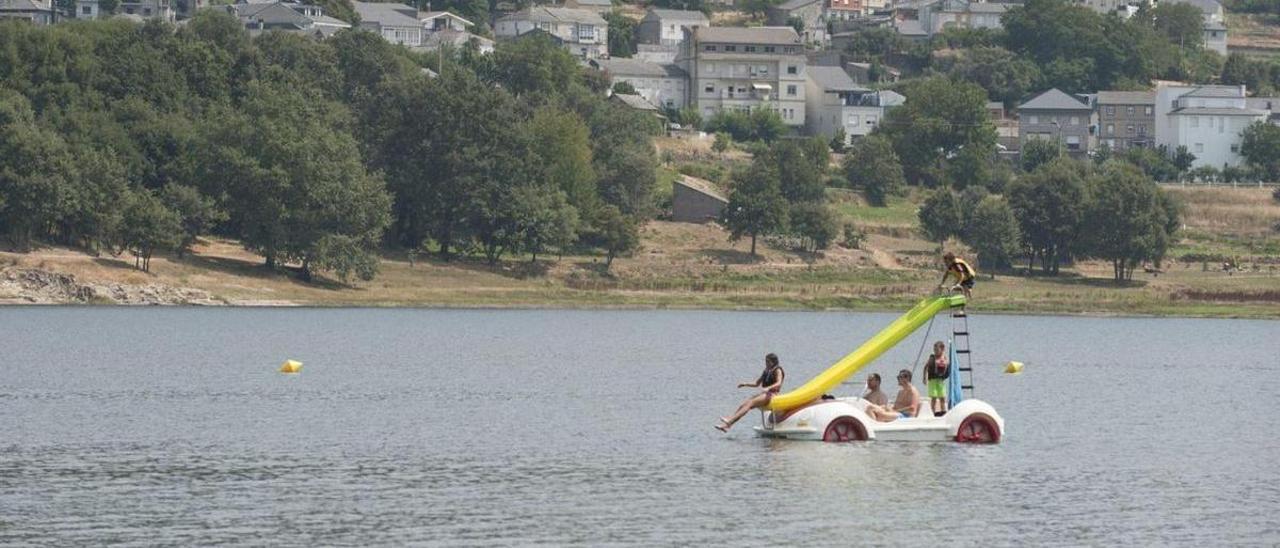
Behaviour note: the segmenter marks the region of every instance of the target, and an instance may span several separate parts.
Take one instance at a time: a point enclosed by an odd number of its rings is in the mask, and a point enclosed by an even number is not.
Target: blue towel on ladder
[[[964,398],[957,360],[957,355],[954,344],[954,339],[949,343],[949,362],[951,370],[948,379],[947,389],[948,397],[948,409],[953,408]]]

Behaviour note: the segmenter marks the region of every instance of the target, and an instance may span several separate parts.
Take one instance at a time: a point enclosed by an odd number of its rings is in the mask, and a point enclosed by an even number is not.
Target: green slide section
[[[926,298],[861,346],[797,389],[776,396],[770,401],[769,409],[773,411],[784,411],[801,406],[829,392],[846,379],[873,361],[919,328],[940,312],[965,305],[965,298],[961,295]]]

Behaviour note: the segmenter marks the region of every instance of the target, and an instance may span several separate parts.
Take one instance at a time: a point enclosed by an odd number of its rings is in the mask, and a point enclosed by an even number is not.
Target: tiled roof
[[[618,93],[614,93],[613,97],[630,107],[640,110],[655,111],[659,110],[657,106],[651,103],[639,95]]]
[[[1098,99],[1098,104],[1125,105],[1152,105],[1155,103],[1156,95],[1154,91],[1099,91],[1097,95]]]
[[[417,18],[417,11],[414,7],[402,4],[390,3],[379,3],[352,1],[352,5],[362,22],[371,22],[386,26],[409,27],[422,27],[421,23]]]
[[[663,19],[669,19],[679,21],[698,21],[704,24],[710,24],[706,15],[699,11],[685,10],[676,10],[655,8],[651,8],[646,15],[646,19],[650,15]]]
[[[1195,107],[1189,107],[1175,110],[1169,113],[1172,115],[1201,115],[1224,116],[1265,116],[1269,115],[1269,111],[1263,110],[1227,108]]]
[[[801,43],[799,36],[793,28],[789,27],[755,27],[751,28],[737,27],[696,27],[695,32],[695,42],[701,42],[793,45],[797,45]]]
[[[535,6],[500,18],[499,21],[527,21],[554,23],[565,22],[580,23],[607,26],[607,22],[595,12],[589,10]]]
[[[1020,110],[1088,110],[1091,108],[1077,99],[1055,88],[1047,91],[1024,103],[1017,108]]]
[[[1201,86],[1182,96],[1182,97],[1205,98],[1243,98],[1245,94],[1241,86],[1221,85],[1208,85]]]
[[[819,66],[810,66],[806,68],[806,75],[818,86],[825,91],[864,91],[866,88],[861,87],[854,83],[847,73],[839,67]]]

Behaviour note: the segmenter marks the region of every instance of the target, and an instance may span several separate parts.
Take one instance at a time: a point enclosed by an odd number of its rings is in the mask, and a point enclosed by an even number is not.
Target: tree
[[[767,143],[775,140],[786,132],[786,127],[778,113],[770,109],[757,109],[749,113],[726,110],[717,111],[707,123],[707,131],[729,133],[735,140],[743,142],[760,140]]]
[[[302,279],[310,281],[316,268],[336,260],[325,253],[357,251],[362,254],[373,254],[389,221],[390,200],[381,178],[365,171],[354,137],[340,129],[349,123],[348,114],[341,106],[294,89],[256,82],[249,84],[248,95],[237,109],[219,109],[207,134],[207,152],[200,168],[200,178],[227,197],[229,224],[247,249],[261,253],[270,268],[282,260],[300,262]],[[349,238],[356,246],[319,245],[328,236]]]
[[[730,231],[730,239],[736,241],[745,235],[749,235],[751,239],[751,256],[756,257],[757,237],[781,232],[788,224],[788,210],[787,203],[780,190],[779,177],[776,166],[757,160],[749,171],[734,173],[734,187],[724,211],[722,221]]]
[[[1068,255],[1075,248],[1076,240],[1083,228],[1086,193],[1083,170],[1079,164],[1067,158],[1058,158],[1014,182],[1008,190],[1008,201],[1020,228],[1022,241],[1029,252],[1029,269],[1033,267],[1037,256],[1041,259],[1042,271],[1056,276],[1062,258]]]
[[[194,187],[178,184],[171,184],[164,187],[159,197],[164,206],[178,216],[181,229],[178,240],[174,248],[179,258],[188,253],[199,236],[206,233],[216,224],[227,220],[227,215],[217,207],[215,200],[202,194]]]
[[[1010,266],[1012,257],[1017,253],[1020,247],[1020,237],[1018,223],[1010,206],[1002,197],[991,195],[981,200],[974,209],[963,241],[977,252],[981,265],[987,268],[997,267],[1002,268]]]
[[[1193,165],[1196,158],[1188,149],[1185,145],[1179,145],[1175,150],[1171,160],[1179,175],[1185,174]]]
[[[732,141],[732,139],[728,133],[720,132],[715,133],[713,142],[711,147],[714,152],[721,155],[726,151],[727,151]]]
[[[510,92],[518,97],[526,95],[548,99],[564,94],[576,80],[580,70],[576,61],[569,52],[557,44],[551,36],[545,33],[528,33],[515,40],[500,42],[493,53],[498,79]]]
[[[931,241],[938,242],[941,247],[950,236],[958,236],[963,226],[963,217],[959,202],[954,192],[948,188],[939,188],[929,194],[919,210],[918,215],[922,230],[927,238]]]
[[[1134,268],[1145,260],[1160,260],[1167,250],[1170,240],[1170,213],[1155,182],[1132,165],[1114,162],[1104,167],[1102,171],[1089,179],[1087,185],[1089,199],[1084,212],[1082,252],[1086,255],[1111,262],[1115,282],[1131,279]]]
[[[996,139],[995,129],[985,109],[986,92],[974,84],[938,77],[918,81],[903,88],[908,99],[905,104],[890,111],[881,128],[893,141],[895,150],[901,159],[907,180],[913,182],[922,182],[929,170],[937,167],[943,158],[968,148],[975,153],[993,153]]]
[[[600,215],[596,222],[596,229],[606,250],[605,271],[611,270],[612,261],[618,256],[625,255],[638,248],[640,243],[639,226],[635,219],[622,213],[620,209],[612,205],[608,205],[601,209]]]
[[[1177,179],[1179,174],[1178,170],[1169,158],[1159,150],[1135,147],[1126,150],[1123,156],[1123,160],[1138,167],[1147,175],[1157,181],[1172,181]]]
[[[952,187],[958,190],[962,190],[971,187],[987,187],[991,180],[991,152],[974,149],[964,148],[947,161],[945,171],[947,180]]]
[[[624,94],[633,95],[637,94],[636,90],[631,83],[624,81],[619,81],[613,84],[612,89],[613,92],[619,94]]]
[[[610,56],[629,57],[636,53],[636,39],[635,35],[636,21],[616,10],[612,10],[602,16],[608,24],[608,52]]]
[[[869,203],[876,206],[885,206],[889,197],[905,195],[906,185],[902,167],[890,141],[883,136],[873,134],[855,142],[850,153],[845,157],[842,167],[849,188],[861,190]]]
[[[843,127],[838,127],[834,133],[829,143],[829,146],[832,152],[841,153],[845,150],[848,139],[847,134]]]
[[[1041,166],[1049,163],[1060,156],[1062,152],[1061,147],[1057,142],[1039,139],[1030,139],[1023,145],[1019,155],[1021,168],[1025,172],[1030,173],[1035,171]]]
[[[1245,158],[1249,165],[1262,172],[1268,181],[1280,181],[1280,126],[1259,121],[1252,124],[1243,131],[1241,153]]]
[[[599,206],[591,145],[590,130],[580,118],[572,113],[549,107],[545,107],[536,111],[524,124],[527,135],[530,177],[537,181],[544,181],[560,191],[571,205],[579,211],[589,215]]]
[[[516,224],[520,246],[531,254],[531,262],[536,262],[538,254],[548,247],[563,249],[576,239],[579,221],[578,211],[566,199],[564,193],[554,188],[548,188],[531,185],[526,185],[516,189],[512,196],[513,202],[516,207]]]
[[[806,150],[794,141],[783,141],[775,144],[762,156],[762,160],[774,164],[779,177],[780,191],[789,203],[820,202],[825,199],[825,183],[817,166],[820,162],[824,165],[828,158],[825,144],[821,146],[821,153],[816,154],[811,150]]]
[[[164,206],[160,199],[146,189],[132,193],[124,207],[121,240],[122,247],[131,251],[135,256],[135,267],[144,272],[150,272],[150,261],[154,252],[158,249],[173,248],[180,244],[182,232],[181,220],[177,214]]]
[[[1199,48],[1203,43],[1203,17],[1199,7],[1193,4],[1182,4],[1170,3],[1161,5],[1149,10],[1155,29],[1167,37],[1170,42],[1186,48]]]
[[[790,233],[800,239],[802,250],[812,252],[828,248],[838,235],[839,228],[837,224],[835,215],[827,205],[819,203],[809,202],[792,205],[789,209]]]
[[[13,93],[8,96],[0,94],[0,204],[0,230],[21,250],[28,249],[35,238],[44,235],[47,228],[55,223],[61,213],[60,205],[71,181],[77,176],[73,163],[64,141],[55,133],[37,126],[30,103],[23,97]]]
[[[954,79],[976,83],[987,91],[989,98],[1009,104],[1022,99],[1036,86],[1041,77],[1040,71],[1033,62],[1017,56],[1004,48],[978,46],[963,52],[948,72]]]

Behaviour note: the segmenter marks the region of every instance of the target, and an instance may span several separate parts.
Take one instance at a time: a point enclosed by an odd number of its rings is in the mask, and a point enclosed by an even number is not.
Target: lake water
[[[727,437],[711,427],[749,392],[732,388],[757,376],[764,352],[778,352],[794,388],[893,319],[890,314],[666,311],[489,311],[133,308],[0,308],[0,545],[196,544],[347,545],[691,544],[928,545],[950,541],[965,545],[1276,545],[1280,538],[1280,321],[971,316],[978,397],[993,403],[1008,423],[1004,442],[994,446],[889,443],[829,444],[764,440],[753,436],[754,412]],[[887,378],[915,358],[922,338],[918,333],[871,367]],[[286,357],[306,363],[299,376],[275,372]],[[1023,375],[1001,375],[1001,364],[1012,359],[1028,364]]]

